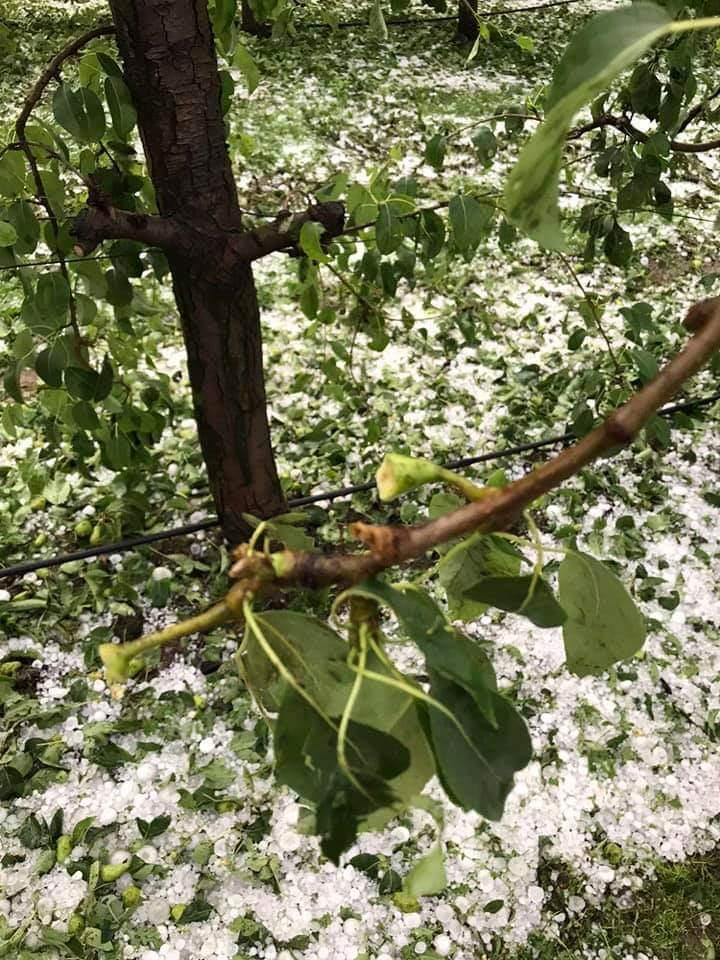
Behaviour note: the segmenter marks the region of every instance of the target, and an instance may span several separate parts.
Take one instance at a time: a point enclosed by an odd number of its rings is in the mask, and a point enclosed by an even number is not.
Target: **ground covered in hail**
[[[436,821],[420,811],[363,836],[337,867],[323,860],[296,798],[274,786],[266,723],[250,701],[233,667],[238,635],[225,629],[168,649],[122,691],[104,684],[96,646],[172,622],[219,595],[225,585],[229,557],[217,538],[205,534],[7,580],[1,600],[0,670],[0,956],[37,960],[78,956],[111,960],[407,960],[412,957],[710,960],[720,939],[720,591],[718,403],[664,418],[630,452],[596,465],[537,508],[536,518],[548,547],[565,537],[616,566],[648,619],[646,653],[600,677],[577,679],[564,669],[560,630],[535,630],[513,616],[487,612],[465,627],[492,655],[502,689],[520,705],[533,735],[534,760],[518,777],[501,822],[490,823],[443,800],[447,890],[418,900],[402,893],[402,879],[438,839]],[[510,254],[491,240],[469,264],[455,264],[440,278],[405,289],[385,318],[386,337],[343,320],[307,323],[294,302],[295,267],[280,259],[258,268],[273,427],[283,483],[292,496],[368,479],[384,451],[396,449],[443,460],[553,435],[603,411],[602,400],[584,403],[600,381],[641,377],[683,342],[682,313],[716,281],[716,157],[689,158],[672,222],[636,215],[628,224],[637,253],[625,271],[601,264],[581,272],[519,240]],[[427,137],[441,124],[459,133],[436,190],[473,182],[497,188],[518,146],[500,135],[499,164],[480,172],[466,125],[535,94],[572,28],[592,5],[580,4],[558,16],[514,18],[507,38],[468,66],[449,25],[395,30],[382,45],[357,32],[301,33],[290,43],[253,43],[262,81],[250,98],[239,87],[231,116],[240,194],[247,207],[293,203],[339,168],[361,176],[400,142],[408,170],[421,163]],[[52,409],[29,391],[27,420],[2,435],[0,527],[6,562],[77,547],[87,520],[109,538],[118,531],[114,504],[140,497],[148,529],[194,520],[211,512],[192,423],[182,350],[168,290],[147,286],[148,313],[132,344],[144,375],[168,375],[177,413],[140,474],[122,477],[97,466],[89,477],[65,469],[70,454],[61,441],[51,456],[40,436]],[[17,103],[30,74],[57,42],[88,25],[102,4],[32,3],[3,100]],[[369,493],[306,511],[317,540],[342,540],[347,519],[360,515],[413,521],[427,515],[424,494],[387,509]],[[22,297],[19,282],[0,279],[0,352]],[[500,467],[512,478],[533,464],[525,457],[500,456],[474,473],[481,480]],[[710,395],[717,386],[707,373],[690,383],[687,396]],[[588,319],[588,294],[600,308],[604,337]],[[414,651],[394,643],[391,655],[411,666]],[[603,189],[588,175],[577,194]]]

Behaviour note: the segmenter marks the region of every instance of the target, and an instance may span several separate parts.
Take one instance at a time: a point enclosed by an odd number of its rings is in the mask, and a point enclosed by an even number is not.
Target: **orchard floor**
[[[85,960],[327,960],[406,960],[414,956],[504,960],[712,960],[720,943],[720,518],[718,404],[667,420],[671,430],[585,472],[535,511],[546,543],[574,537],[587,552],[614,561],[649,621],[646,654],[600,677],[579,679],[566,673],[560,630],[537,630],[511,615],[486,614],[466,629],[491,650],[501,686],[520,704],[532,732],[535,758],[519,777],[501,823],[489,823],[445,803],[446,892],[414,903],[393,896],[397,883],[438,837],[435,822],[419,812],[368,835],[336,867],[321,858],[295,798],[274,786],[267,730],[236,675],[233,659],[240,638],[229,629],[170,648],[122,691],[107,687],[98,668],[97,644],[177,621],[221,593],[227,581],[228,554],[214,536],[201,535],[8,580],[0,601],[0,660],[22,663],[12,682],[0,681],[2,759],[20,758],[0,788],[0,956],[45,960],[75,956],[66,944],[79,939]],[[381,351],[370,333],[342,320],[307,323],[294,302],[295,267],[280,259],[258,268],[274,439],[287,493],[317,492],[368,478],[386,450],[400,449],[442,461],[563,432],[585,400],[588,371],[610,381],[619,374],[594,328],[571,350],[567,342],[584,323],[585,299],[561,260],[538,256],[536,245],[519,240],[508,253],[491,241],[471,263],[453,266],[441,282],[406,290],[385,318],[390,340]],[[490,48],[469,69],[449,26],[394,31],[386,45],[349,31],[332,38],[303,33],[292,44],[252,45],[263,79],[251,98],[238,87],[231,139],[245,151],[236,172],[244,206],[293,206],[337,169],[368,171],[399,141],[408,169],[419,163],[425,143],[442,122],[454,130],[534,92],[589,3],[569,14],[513,21],[517,33],[535,38],[535,54],[508,42]],[[0,513],[3,563],[75,548],[77,523],[103,521],[110,536],[118,533],[115,504],[139,496],[147,530],[195,520],[211,512],[192,421],[182,351],[169,293],[148,286],[146,297],[158,309],[138,335],[141,366],[175,374],[177,419],[131,481],[97,468],[90,479],[67,469],[67,446],[49,456],[39,436],[51,412],[30,398],[26,424],[2,435]],[[641,302],[654,323],[641,348],[661,362],[682,343],[684,309],[711,289],[717,265],[717,158],[691,159],[672,223],[639,217],[629,224],[637,254],[624,272],[601,262],[578,277],[603,307],[602,321],[625,378],[636,380],[638,359],[625,310]],[[16,72],[3,80],[4,100],[18,103],[30,73],[64,37],[85,28],[102,4],[29,3]],[[307,511],[318,539],[340,541],[350,516],[420,520],[427,510],[424,494],[390,510],[368,494]],[[479,170],[469,138],[460,137],[436,183],[439,198],[469,182],[495,188],[516,153],[516,140],[503,143],[500,165]],[[20,284],[0,275],[0,356],[21,300]],[[88,884],[72,865],[86,857],[121,866],[133,854],[129,872],[107,870]],[[533,458],[504,458],[487,466],[516,476],[554,449]],[[706,372],[689,384],[687,396],[710,395],[718,383]],[[360,852],[374,857],[364,872],[349,862]],[[398,645],[393,654],[407,663],[413,652]],[[414,134],[420,108],[427,131]],[[58,836],[72,837],[58,858]],[[343,295],[328,277],[328,296]]]

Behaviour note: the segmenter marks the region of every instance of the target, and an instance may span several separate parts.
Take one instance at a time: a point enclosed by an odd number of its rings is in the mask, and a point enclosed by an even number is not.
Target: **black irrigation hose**
[[[520,13],[531,13],[549,8],[567,6],[582,1],[580,0],[552,0],[550,2],[515,8],[496,8],[485,11],[477,10],[478,19],[485,19],[489,17],[510,16]],[[458,20],[458,14],[441,16],[410,18],[387,18],[385,22],[387,26],[409,26],[446,23]],[[299,21],[295,23],[296,27],[307,30],[358,28],[368,27],[368,19],[331,23],[305,22]]]
[[[27,561],[0,570],[0,578],[16,577],[40,569],[59,566],[72,561],[88,559],[109,554],[126,552],[144,545],[215,528],[220,524],[216,518],[208,518],[193,524],[189,524],[74,552],[44,559]],[[452,460],[445,465],[450,470],[514,456],[559,443],[566,443],[576,437],[572,432],[568,432],[539,440],[497,450],[477,456]],[[375,481],[352,485],[322,493],[292,499],[287,502],[289,507],[300,507],[323,501],[330,501],[373,489]],[[659,411],[659,415],[666,416],[708,405],[720,399],[720,392],[708,396],[680,402],[666,407]]]
[[[367,28],[369,24],[367,19],[361,20],[357,19],[335,23],[323,22],[297,22],[293,25],[301,29],[314,30],[327,29],[331,30],[338,29]],[[457,20],[457,15],[448,15],[446,16],[419,18],[392,18],[384,20],[387,26],[408,26],[444,23]]]

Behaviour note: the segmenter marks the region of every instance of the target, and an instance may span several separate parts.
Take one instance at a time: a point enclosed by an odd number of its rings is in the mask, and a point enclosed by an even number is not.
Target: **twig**
[[[60,50],[52,59],[35,84],[25,100],[23,107],[16,123],[16,128],[19,140],[24,140],[24,133],[27,122],[32,112],[39,102],[46,88],[52,80],[58,77],[63,64],[77,53],[92,40],[102,36],[115,35],[115,27],[111,24],[104,24],[87,31],[73,40]]]
[[[592,121],[574,128],[567,135],[568,140],[577,139],[588,132],[606,127],[612,127],[633,138],[636,142],[645,143],[650,139],[649,135],[635,127],[628,117],[605,113]],[[675,152],[686,153],[695,153],[706,152],[720,148],[720,138],[709,141],[693,143],[684,141],[670,140],[670,149]]]
[[[710,101],[720,96],[720,85],[715,90],[702,100],[694,107],[690,109],[682,122],[678,127],[676,131],[676,135],[683,132],[700,114],[704,112]]]
[[[330,263],[323,264],[356,299],[360,303],[364,305],[366,309],[372,313],[380,313],[377,309],[340,271],[333,267]],[[355,382],[358,382],[353,370],[352,365],[354,350],[360,325],[360,320],[359,318],[354,327],[349,353],[348,362],[348,368],[350,375]]]
[[[26,126],[33,110],[40,100],[46,88],[52,80],[58,78],[63,64],[89,42],[97,37],[115,33],[114,27],[110,25],[102,25],[91,30],[74,39],[55,55],[30,92],[24,103],[15,126],[17,142],[25,155],[32,174],[37,198],[46,211],[56,243],[60,232],[59,223],[48,197],[39,167],[31,146],[26,137]],[[65,258],[60,256],[58,261],[61,273],[68,287],[69,299],[70,323],[79,342],[80,336],[76,305]],[[78,355],[78,360],[82,360],[82,356]]]
[[[618,360],[615,354],[610,340],[601,321],[597,307],[593,299],[586,290],[572,264],[569,260],[562,252],[558,252],[557,255],[574,281],[588,307],[599,332],[605,342],[609,356],[618,376],[622,376],[622,370]]]

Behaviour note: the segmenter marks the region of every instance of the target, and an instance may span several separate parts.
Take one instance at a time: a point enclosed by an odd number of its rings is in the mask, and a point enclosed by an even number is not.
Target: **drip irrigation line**
[[[0,578],[16,577],[40,569],[58,566],[75,561],[89,559],[110,554],[127,552],[144,545],[212,529],[220,525],[217,518],[206,518],[205,520],[103,545],[43,559],[30,560],[0,570]],[[566,443],[576,438],[572,430],[564,433],[470,457],[456,459],[444,464],[447,469],[456,469],[515,456],[560,443]],[[295,498],[288,500],[288,507],[295,508],[326,501],[332,501],[358,493],[370,491],[375,487],[375,480],[316,494]],[[666,416],[708,405],[720,399],[720,391],[708,396],[682,401],[665,407],[657,413],[661,416]]]
[[[514,8],[496,8],[484,11],[479,9],[476,16],[481,20],[491,17],[510,16],[521,13],[531,13],[555,7],[562,7],[581,2],[581,0],[552,0],[550,2]],[[460,17],[456,14],[431,17],[407,18],[386,18],[385,22],[387,26],[416,26],[441,24],[458,20]],[[368,19],[356,19],[337,23],[319,22],[307,22],[297,21],[294,26],[308,30],[365,28],[369,26]]]
[[[365,28],[369,26],[368,19],[343,21],[337,23],[323,22],[296,22],[294,25],[302,29],[311,30],[330,29],[328,30],[341,29]],[[384,20],[387,26],[409,26],[446,23],[457,20],[457,15],[447,15],[446,16],[419,18],[392,18]]]

